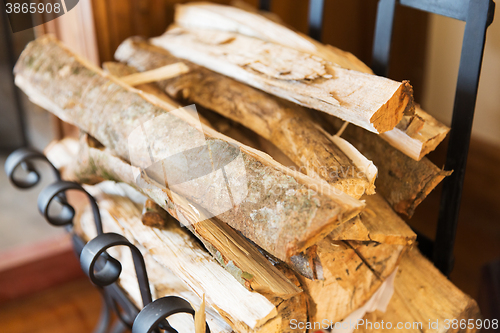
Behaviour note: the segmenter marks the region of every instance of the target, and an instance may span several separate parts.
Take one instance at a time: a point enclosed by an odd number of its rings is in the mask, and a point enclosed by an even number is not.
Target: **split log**
[[[44,36],[29,44],[21,55],[15,68],[16,84],[30,96],[31,100],[52,112],[62,119],[75,125],[88,132],[122,159],[128,160],[132,157],[134,167],[125,172],[131,172],[153,191],[170,194],[182,206],[197,205],[186,209],[195,213],[191,218],[196,223],[202,221],[199,217],[203,210],[232,226],[271,254],[285,261],[292,255],[301,251],[316,243],[341,224],[360,212],[364,204],[327,184],[284,167],[265,154],[240,144],[203,125],[189,113],[181,110],[174,112],[177,107],[128,86],[76,56],[52,38]],[[161,163],[168,163],[167,169],[175,181],[169,189],[160,189],[163,185]],[[184,168],[168,159],[176,153],[182,154],[198,169]],[[209,167],[210,173],[190,181],[184,181],[186,170],[199,172]],[[232,191],[230,196],[223,171],[228,175]],[[139,136],[134,140],[128,141],[132,132]],[[139,168],[148,169],[151,175],[142,172]],[[155,145],[148,145],[145,140],[146,132],[148,140]],[[213,165],[222,167],[211,171]],[[204,154],[208,160],[199,160]],[[142,131],[145,125],[149,131]],[[159,204],[165,205],[163,198]],[[212,186],[219,183],[225,186]]]
[[[158,85],[174,98],[204,106],[248,127],[277,145],[300,167],[321,167],[334,163],[335,155],[330,153],[332,149],[332,137],[317,127],[302,109],[223,76],[186,61],[190,70],[188,74],[172,79],[158,82]],[[363,219],[371,225],[362,226],[364,238],[360,235],[355,238],[344,238],[343,228],[339,227],[335,230],[341,239],[368,240],[389,243],[388,238],[392,237],[391,243],[407,244],[409,239],[414,239],[415,235],[393,211],[382,198],[367,200],[367,211],[376,212],[380,219]],[[146,71],[180,61],[166,51],[154,46],[139,38],[130,38],[120,45],[115,55],[119,59],[142,71]],[[268,151],[257,143],[259,149],[264,150],[276,159],[281,158],[276,150]],[[331,183],[328,173],[311,171]],[[242,136],[238,135],[238,141],[250,142]],[[212,116],[211,122],[222,122],[216,119]],[[128,73],[124,64],[121,72]],[[287,121],[294,126],[283,126]],[[224,132],[230,136],[235,133]],[[255,146],[254,142],[248,144]]]
[[[176,296],[184,298],[189,301],[192,305],[197,306],[201,303],[200,297],[191,290],[187,284],[166,267],[160,265],[146,249],[140,244],[135,241],[131,236],[106,209],[101,209],[101,216],[103,224],[103,228],[105,232],[114,232],[123,235],[137,247],[139,248],[144,258],[149,279],[153,300],[167,296]],[[121,263],[122,269],[118,282],[120,286],[128,296],[131,301],[140,309],[143,305],[133,261],[128,249],[119,247],[115,247],[106,251]],[[77,211],[74,221],[75,230],[80,237],[86,241],[92,239],[97,235],[92,212],[88,204],[85,209]],[[206,319],[210,328],[211,332],[224,333],[233,333],[231,326],[226,322],[214,308],[209,305],[206,309]],[[193,321],[192,316],[174,316],[169,319],[170,324],[179,331],[193,331]]]
[[[186,27],[201,28],[213,30],[220,30],[238,33],[265,41],[288,47],[323,58],[343,68],[350,69],[362,72],[372,73],[370,68],[352,54],[329,45],[325,45],[303,34],[291,30],[259,14],[250,12],[239,8],[211,3],[201,2],[182,4],[176,6],[175,17],[176,24]]]
[[[329,61],[343,68],[356,70],[364,73],[373,74],[372,70],[352,54],[328,45],[324,45],[305,35],[287,28],[264,17],[257,13],[232,7],[210,3],[191,3],[176,6],[175,20],[178,25],[188,28],[192,27],[233,32],[256,38],[314,55]],[[393,130],[383,133],[382,138],[396,148],[417,161],[434,149],[444,138],[450,129],[422,110],[417,106],[415,116],[405,116]]]
[[[392,146],[418,162],[426,155],[437,147],[444,139],[450,130],[450,128],[440,122],[417,106],[415,112],[415,116],[404,116],[402,121],[392,130],[381,134],[381,137]]]
[[[229,78],[192,63],[186,62],[190,72],[174,79],[159,81],[158,85],[168,93],[170,97],[212,110],[249,128],[278,147],[297,165],[304,169],[305,173],[313,177],[324,179],[333,186],[356,198],[361,197],[364,193],[373,194],[377,169],[349,144],[345,142],[335,143],[329,136],[322,132],[302,108],[272,96]],[[116,58],[141,71],[147,71],[180,61],[164,50],[150,44],[139,38],[131,38],[122,43],[115,54]],[[114,72],[119,72],[115,64]]]
[[[288,323],[282,316],[289,316],[292,310],[291,317],[307,319],[307,312],[304,296],[300,294],[289,300],[275,299],[268,300],[257,292],[250,292],[244,289],[235,279],[219,266],[217,262],[195,241],[187,230],[180,227],[177,222],[171,216],[163,229],[152,228],[142,225],[140,209],[124,195],[115,195],[121,191],[114,183],[107,182],[86,189],[97,199],[101,211],[108,218],[103,222],[109,224],[115,233],[122,229],[121,233],[134,243],[138,243],[148,251],[161,267],[165,267],[184,282],[200,299],[205,295],[207,304],[211,307],[231,325],[236,332],[287,332]]]
[[[344,320],[347,316],[367,302],[382,285],[385,280],[397,267],[400,258],[405,246],[385,244],[373,242],[335,241],[328,237],[319,242],[312,253],[307,253],[305,257],[311,259],[316,271],[317,278],[312,279],[299,275],[302,285],[309,299],[309,318],[313,321],[329,320],[336,322]]]
[[[371,241],[384,244],[412,246],[416,239],[416,235],[412,230],[391,208],[385,199],[381,195],[377,195],[365,197],[366,203],[366,207],[360,214],[343,225],[342,228],[338,228],[332,232],[329,236],[332,240],[341,241],[339,240],[367,241]]]
[[[476,325],[474,329],[468,328],[460,329],[460,320],[469,324],[469,319],[475,323],[477,319],[481,318],[480,312],[476,302],[457,288],[426,259],[419,253],[417,249],[413,249],[405,254],[401,260],[400,267],[395,280],[395,292],[385,313],[377,312],[367,314],[364,318],[364,322],[354,331],[355,333],[394,332],[398,323],[409,323],[404,331],[413,333],[442,332],[452,333],[457,332],[475,332],[479,331]],[[450,324],[447,330],[445,326],[445,320],[449,320],[451,324],[455,319],[459,322],[455,329]],[[436,323],[440,325],[429,327],[429,323]],[[380,328],[383,321],[385,324],[384,329]],[[389,322],[392,328],[387,327]],[[372,323],[371,327],[368,322]]]
[[[178,76],[187,72],[189,68],[182,63],[178,63],[162,67],[156,69],[152,71],[141,73],[135,73],[121,79],[122,81],[131,86],[135,86],[148,83],[166,79]]]
[[[326,159],[319,159],[327,151],[322,149],[320,144],[316,145],[313,140],[308,140],[305,149],[290,140],[305,138],[315,138],[319,142],[326,143],[317,139],[326,136],[316,128],[311,128],[302,136],[298,131],[303,125],[283,131],[279,119],[271,118],[277,113],[287,114],[291,112],[304,113],[295,106],[284,107],[286,103],[231,79],[208,70],[186,61],[191,71],[185,75],[170,80],[160,81],[158,85],[174,98],[204,106],[236,121],[253,128],[262,136],[270,138],[299,166],[313,167],[308,173],[315,173],[329,181],[328,174],[324,172],[318,173],[317,170],[331,162],[333,155]],[[398,151],[379,137],[354,126],[348,126],[342,136],[378,167],[379,173],[376,183],[379,191],[391,204],[396,211],[410,216],[421,201],[437,186],[447,173],[442,171],[425,158],[417,162]],[[117,50],[116,57],[141,71],[144,71],[180,61],[167,51],[150,44],[139,38],[132,38],[125,41]],[[321,117],[318,121],[332,133],[336,133],[343,124],[342,120],[321,113]],[[305,153],[318,151],[318,155]],[[227,135],[235,135],[234,131]],[[317,149],[309,149],[312,145]],[[264,118],[267,122],[258,120]],[[290,132],[298,135],[291,136]],[[266,126],[271,123],[273,127]],[[249,99],[253,103],[247,103]],[[333,125],[328,127],[329,122]],[[237,139],[242,140],[240,135]]]
[[[178,27],[174,27],[161,36],[153,39],[153,43],[166,49],[175,56],[185,59],[290,101],[331,114],[376,133],[382,133],[393,129],[405,114],[414,113],[412,89],[408,82],[401,83],[380,77],[333,66],[330,62],[315,56],[286,47],[243,35],[223,31]]]
[[[151,199],[147,199],[144,205],[141,219],[144,225],[151,227],[161,228],[165,226],[168,220],[168,213],[159,206],[153,201]]]
[[[390,204],[395,211],[410,217],[413,215],[415,209],[440,182],[452,172],[441,170],[425,157],[418,161],[410,158],[375,135],[355,126],[350,125],[346,127],[341,136],[348,141],[365,156],[372,161],[378,167],[378,177],[376,181],[377,190]],[[339,119],[326,115],[321,115],[320,122],[330,133],[335,133],[341,128],[344,123]]]
[[[373,297],[379,297],[390,298],[391,290],[380,290],[387,287],[389,276],[394,273],[403,253],[415,243],[416,236],[400,217],[391,209],[386,201],[378,195],[367,196],[367,206],[360,215],[352,219],[336,230],[323,240],[303,253],[292,258],[290,266],[301,274],[300,278],[304,289],[309,299],[309,312],[310,320],[316,321],[329,320],[336,322],[355,316],[355,320],[362,318],[363,314],[358,312],[371,309],[361,309],[367,302],[371,302]]]
[[[225,224],[214,218],[207,219],[198,223],[187,223],[187,227],[205,246],[226,270],[238,281],[250,291],[256,291],[269,297],[284,299],[289,299],[301,291],[263,256],[258,250],[243,237]],[[95,184],[105,180],[112,180],[126,183],[134,187],[136,186],[130,170],[131,166],[102,149],[89,147],[85,134],[81,139],[81,150],[73,153],[71,162],[67,164],[61,163],[68,161],[68,157],[64,155],[64,149],[59,146],[74,146],[67,144],[70,139],[65,139],[58,143],[53,143],[45,150],[45,154],[53,164],[62,167],[61,172],[63,179],[90,184]],[[142,187],[135,188],[150,197],[161,207],[179,220],[192,220],[197,212],[188,205],[178,206],[172,199],[173,193],[166,193],[158,189],[149,189]]]

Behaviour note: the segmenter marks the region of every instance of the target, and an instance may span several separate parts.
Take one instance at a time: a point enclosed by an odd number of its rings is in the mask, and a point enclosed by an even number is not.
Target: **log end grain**
[[[370,119],[370,122],[379,134],[392,130],[402,119],[404,115],[411,115],[415,113],[415,108],[413,96],[413,89],[408,81],[403,81],[392,97],[381,107],[374,113]]]

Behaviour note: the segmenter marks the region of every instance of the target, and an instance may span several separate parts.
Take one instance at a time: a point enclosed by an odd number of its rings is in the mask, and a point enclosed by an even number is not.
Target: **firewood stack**
[[[148,40],[135,37],[124,41],[115,54],[117,63],[105,63],[102,71],[71,52],[52,37],[42,37],[27,45],[15,68],[16,84],[36,103],[82,131],[81,140],[67,139],[52,143],[45,152],[67,179],[84,183],[99,202],[105,230],[121,233],[143,250],[155,296],[180,295],[199,307],[203,297],[206,301],[207,320],[212,332],[303,332],[324,329],[326,321],[339,332],[339,323],[374,322],[420,322],[424,331],[436,331],[428,325],[438,319],[441,331],[457,331],[443,328],[444,320],[476,318],[480,315],[476,303],[451,284],[414,248],[416,236],[398,214],[409,216],[447,174],[424,157],[444,139],[449,129],[414,104],[411,84],[374,76],[369,68],[351,54],[317,42],[256,13],[232,7],[203,3],[193,3],[177,7],[175,23],[164,35]],[[130,259],[125,253],[112,252],[125,266],[119,283],[138,306],[142,307]],[[85,210],[77,218],[78,231],[86,240],[94,237],[91,214]],[[369,332],[384,330],[362,324],[343,331]],[[188,318],[172,325],[188,331],[193,319]],[[407,332],[422,331],[414,325]]]

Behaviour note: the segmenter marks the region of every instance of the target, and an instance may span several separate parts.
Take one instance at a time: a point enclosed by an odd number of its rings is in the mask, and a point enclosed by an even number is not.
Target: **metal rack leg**
[[[125,332],[128,328],[126,325],[119,320],[117,320],[113,326],[110,331],[110,333],[121,333]]]
[[[111,314],[111,308],[107,301],[103,293],[102,295],[102,308],[98,324],[97,325],[93,332],[94,333],[106,333],[110,324]]]

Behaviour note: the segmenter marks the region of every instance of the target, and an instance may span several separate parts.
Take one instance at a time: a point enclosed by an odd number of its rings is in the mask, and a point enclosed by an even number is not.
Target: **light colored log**
[[[377,312],[366,315],[362,324],[353,332],[357,333],[394,332],[397,328],[398,323],[409,323],[407,328],[400,329],[399,331],[419,333],[444,332],[448,333],[457,332],[479,332],[477,326],[461,329],[460,320],[469,324],[469,319],[475,323],[477,319],[481,318],[479,309],[476,302],[469,296],[463,293],[435,268],[432,264],[419,253],[417,249],[413,249],[405,254],[401,261],[399,270],[395,280],[395,292],[385,313]],[[456,319],[458,323],[455,329],[450,325],[445,329],[445,319],[451,322]],[[434,323],[438,321],[438,326],[429,327],[430,322]],[[389,329],[387,323],[391,323],[392,329]],[[386,324],[382,330],[382,320]],[[372,323],[371,327],[368,322]]]
[[[127,76],[120,78],[123,82],[131,86],[136,86],[142,84],[164,80],[175,77],[188,72],[188,68],[185,64],[181,63],[173,64],[157,68],[153,70],[145,72],[131,74]]]
[[[118,233],[123,235],[136,246],[140,249],[145,261],[153,299],[156,299],[167,296],[178,296],[186,299],[197,308],[201,304],[201,300],[199,296],[189,288],[187,284],[166,267],[159,264],[145,248],[135,240],[132,236],[106,208],[102,207],[100,211],[103,224],[103,231]],[[122,272],[119,279],[120,285],[135,305],[139,308],[143,307],[142,300],[132,258],[127,248],[116,247],[107,251],[116,259],[119,260],[122,266]],[[88,204],[85,209],[78,212],[74,222],[75,229],[81,238],[87,241],[97,236],[92,212]],[[212,332],[228,333],[233,332],[232,328],[224,320],[214,308],[207,306],[206,311],[208,324]],[[169,318],[169,322],[179,331],[187,330],[192,331],[194,327],[193,323],[192,316],[177,316]],[[100,189],[96,189],[88,186],[97,196],[99,203],[103,202],[105,207],[118,196],[104,196]],[[131,204],[131,201],[125,204]],[[104,200],[108,200],[107,204]]]
[[[223,223],[214,218],[210,218],[198,223],[188,223],[187,227],[203,242],[206,247],[225,269],[234,276],[236,280],[250,290],[254,290],[269,297],[285,299],[289,299],[302,291],[281,272],[276,268],[251,244],[245,238]],[[131,166],[126,164],[121,160],[102,150],[88,146],[85,134],[81,139],[81,150],[73,156],[71,164],[62,164],[61,161],[68,161],[68,157],[64,155],[65,151],[56,143],[51,144],[45,151],[50,161],[62,167],[61,172],[63,179],[93,184],[106,180],[111,180],[123,182],[136,187],[130,170]],[[177,205],[180,201],[172,201],[173,193],[166,193],[158,189],[136,188],[150,197],[161,207],[179,220],[185,220],[192,221],[198,212],[188,205]],[[60,143],[66,145],[68,138]]]
[[[159,228],[164,227],[167,222],[168,218],[168,213],[159,206],[151,199],[147,199],[143,207],[141,219],[144,225],[151,227]]]
[[[409,114],[413,112],[412,89],[408,82],[400,83],[376,76],[332,66],[330,62],[315,56],[286,47],[230,32],[192,28],[174,27],[161,36],[153,39],[153,43],[166,49],[177,57],[185,59],[290,101],[334,115],[376,133],[382,133],[393,129],[402,118],[404,113]]]
[[[129,231],[136,241],[146,248],[156,261],[169,269],[189,286],[191,290],[201,298],[205,293],[207,302],[221,314],[227,320],[242,328],[247,327],[254,329],[264,325],[267,321],[277,317],[277,311],[274,305],[261,295],[254,292],[250,292],[243,287],[226,271],[187,233],[181,229],[176,221],[171,218],[168,228],[162,229],[150,228],[143,225],[140,218],[141,212],[132,202],[122,197],[113,197],[111,201],[99,200],[100,208],[107,210],[123,227]]]
[[[162,81],[157,84],[168,93],[170,97],[210,109],[249,128],[281,149],[305,173],[313,177],[322,178],[335,187],[356,198],[361,197],[364,193],[373,194],[376,175],[376,168],[344,140],[338,137],[333,138],[318,129],[307,113],[297,106],[192,63],[186,62],[190,69],[189,73],[174,79]],[[150,44],[139,38],[130,38],[122,43],[115,54],[116,58],[143,72],[180,60],[164,50]],[[114,71],[118,71],[117,64]]]
[[[132,75],[140,73],[132,67],[129,66],[125,66],[122,64],[114,62],[104,62],[103,67],[104,72],[108,73],[122,79],[123,76],[128,76]],[[146,93],[153,95],[171,105],[176,105],[177,102],[168,97],[154,82],[138,84],[135,88],[140,90]],[[199,114],[198,115],[200,122],[208,126],[211,126],[208,120]]]
[[[403,214],[411,217],[417,207],[426,197],[450,172],[440,169],[425,157],[418,162],[393,147],[378,136],[368,132],[356,126],[348,125],[343,132],[341,136],[348,141],[367,158],[372,161],[378,167],[378,177],[375,183],[377,189],[377,193],[381,194],[389,203],[396,212]],[[318,120],[330,133],[336,133],[343,126],[344,122],[337,118],[321,114]]]
[[[192,203],[218,217],[222,222],[227,223],[270,253],[285,261],[292,255],[299,252],[317,242],[335,228],[359,212],[364,204],[327,184],[284,167],[265,154],[245,146],[203,125],[188,112],[182,111],[172,112],[176,107],[124,84],[117,79],[104,73],[73,54],[52,38],[44,37],[29,44],[23,52],[16,66],[16,84],[22,88],[34,102],[54,113],[64,120],[74,124],[87,131],[118,156],[127,160],[131,149],[134,153],[133,164],[139,168],[128,169],[137,176],[142,174],[140,168],[150,167],[154,161],[161,161],[172,152],[184,152],[194,147],[203,145],[209,150],[217,165],[227,160],[236,160],[227,171],[230,176],[234,200],[230,202],[225,181],[223,187],[212,185],[223,180],[222,171],[213,172],[199,182],[184,182],[174,189],[183,196],[187,196]],[[144,140],[129,140],[131,132],[142,134],[142,123],[153,127],[147,131],[148,139],[156,144],[152,145],[153,162]],[[187,169],[171,163],[167,169],[176,177]],[[146,186],[162,184],[147,176],[144,180]],[[195,211],[193,218],[198,222],[200,213]],[[179,194],[175,199],[188,204]],[[161,178],[162,174],[154,174],[155,178]],[[269,185],[276,190],[270,192]]]
[[[392,130],[381,134],[381,137],[391,145],[413,159],[419,161],[426,155],[437,147],[444,139],[450,130],[450,128],[440,122],[425,112],[420,107],[416,107],[415,114],[413,117],[404,117],[402,121]]]
[[[236,285],[242,288],[232,276],[232,282],[225,286],[228,281],[224,276],[220,277],[220,281],[216,280],[222,268],[218,271],[212,266],[215,262],[203,248],[196,243],[188,231],[180,227],[174,219],[170,218],[165,228],[161,229],[152,228],[142,225],[140,218],[140,208],[123,194],[117,195],[122,190],[115,183],[107,182],[98,185],[85,188],[98,200],[99,207],[106,217],[104,224],[114,232],[118,232],[125,235],[131,241],[146,249],[159,265],[159,268],[170,270],[185,283],[198,297],[195,308],[200,304],[200,300],[205,294],[207,303],[232,326],[236,332],[289,332],[288,325],[289,317],[307,319],[307,312],[304,296],[299,294],[288,300],[270,298],[270,303],[275,310],[276,316],[267,321],[263,320],[259,326],[252,327],[247,324],[248,318],[260,311],[255,309],[268,303],[262,303],[249,304],[260,300],[256,296],[261,296],[256,292],[249,293],[252,297],[233,290]],[[158,280],[165,281],[161,278],[162,270],[148,271],[152,283]],[[242,303],[237,305],[228,312],[228,305],[235,301]],[[211,311],[207,311],[210,316],[217,317]],[[286,268],[283,273],[291,274]],[[297,280],[293,275],[288,277]],[[136,285],[135,294],[138,290]],[[240,302],[242,296],[244,301]],[[241,314],[238,309],[242,309]]]
[[[194,2],[185,4],[177,5],[175,15],[175,20],[176,24],[186,27],[201,28],[233,32],[248,36],[253,37],[269,42],[288,47],[323,58],[346,69],[356,70],[362,72],[372,73],[370,68],[350,53],[341,50],[332,46],[322,44],[311,38],[303,34],[296,32],[261,15],[239,8],[211,3],[205,2]]]
[[[176,12],[176,23],[182,26],[210,29],[234,32],[284,46],[315,55],[338,65],[343,68],[356,70],[364,73],[373,74],[370,68],[353,55],[332,46],[322,44],[303,34],[296,32],[270,20],[257,13],[224,5],[200,2],[178,5]],[[416,107],[415,116],[404,116],[395,128],[382,134],[382,138],[396,148],[417,161],[435,148],[443,140],[450,129],[425,112],[420,107]],[[421,124],[415,129],[417,123]]]
[[[311,321],[318,321],[329,320],[335,323],[344,320],[347,316],[367,302],[382,285],[386,278],[396,269],[402,253],[405,249],[405,245],[395,245],[372,242],[336,241],[328,236],[315,246],[314,250],[305,254],[306,260],[310,262],[316,272],[316,279],[299,276],[303,287],[309,298],[309,317]]]

